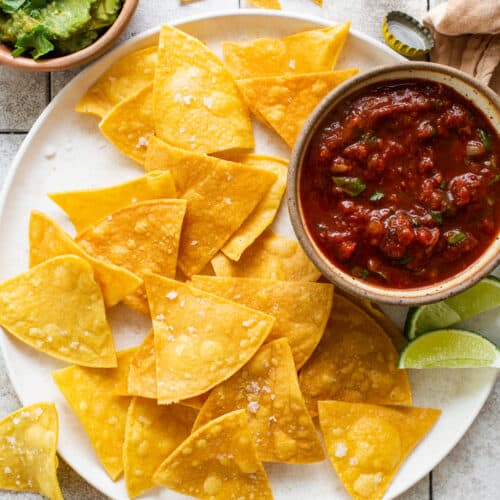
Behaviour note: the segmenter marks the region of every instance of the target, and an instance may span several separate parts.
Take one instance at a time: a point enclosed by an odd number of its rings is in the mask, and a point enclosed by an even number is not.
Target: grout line
[[[432,500],[433,500],[433,473],[434,472],[430,471],[429,476],[429,499]]]
[[[52,94],[52,74],[50,71],[48,74],[48,98],[49,104],[53,97]]]
[[[30,131],[26,130],[7,129],[0,129],[0,134],[7,135],[21,135],[26,134]]]

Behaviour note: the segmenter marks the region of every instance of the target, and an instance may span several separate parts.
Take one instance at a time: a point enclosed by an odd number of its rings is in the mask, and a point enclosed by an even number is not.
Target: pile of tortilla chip
[[[48,216],[34,210],[29,223],[30,269],[0,285],[0,326],[31,348],[71,364],[52,373],[54,381],[79,420],[111,480],[123,477],[131,499],[159,485],[197,498],[226,499],[235,492],[245,498],[272,499],[272,492],[263,462],[306,464],[326,459],[315,419],[317,415],[328,454],[341,481],[355,499],[381,499],[402,462],[437,420],[440,411],[413,407],[407,372],[396,368],[398,338],[381,312],[364,302],[358,305],[326,284],[297,241],[273,233],[269,228],[282,204],[288,161],[251,152],[253,137],[247,106],[292,146],[299,128],[320,97],[355,71],[333,69],[350,27],[346,24],[272,40],[260,39],[243,44],[225,43],[223,49],[228,68],[196,38],[164,25],[157,46],[134,52],[115,64],[88,90],[77,110],[101,117],[100,129],[123,152],[144,166],[146,174],[118,185],[48,194],[74,224],[75,234],[66,233]],[[0,422],[0,487],[41,492],[51,498],[61,498],[54,472],[57,416],[37,421],[43,408],[24,420],[23,413]],[[151,328],[138,345],[116,353],[107,310],[121,302],[151,319]],[[34,448],[43,460],[44,478],[32,472],[29,459]]]

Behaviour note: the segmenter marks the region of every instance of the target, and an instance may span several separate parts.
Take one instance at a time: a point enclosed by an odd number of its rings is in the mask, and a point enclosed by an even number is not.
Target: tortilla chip
[[[243,154],[236,154],[226,159],[257,168],[270,171],[276,174],[277,178],[264,197],[240,227],[231,237],[222,249],[223,253],[232,260],[239,260],[242,254],[263,232],[273,221],[279,209],[283,195],[286,189],[287,171],[288,162],[280,158],[265,155]]]
[[[123,470],[122,452],[125,435],[125,429],[127,414],[130,398],[117,395],[121,381],[126,378],[130,363],[130,358],[135,353],[135,349],[128,349],[117,353],[118,363],[117,368],[104,370],[84,367],[72,366],[52,372],[52,377],[68,403],[80,421],[101,463],[111,479],[116,480],[121,474]]]
[[[131,361],[130,368],[128,375],[128,387],[127,392],[129,395],[140,396],[143,398],[148,398],[157,399],[156,358],[154,348],[154,341],[153,330],[150,330]]]
[[[329,318],[333,299],[333,285],[324,283],[282,281],[248,278],[215,277],[205,276],[192,276],[192,285],[205,291],[242,304],[246,306],[274,316],[276,321],[267,341],[285,337],[288,341],[292,351],[296,369],[300,369],[311,355],[320,341]]]
[[[249,0],[249,4],[250,3],[257,7],[262,8],[278,10],[281,10],[281,5],[279,1],[280,0]]]
[[[87,91],[76,107],[76,112],[95,115],[102,118],[118,103],[128,98],[153,82],[154,73],[157,59],[157,47],[153,46],[130,53],[113,64]]]
[[[189,436],[196,416],[196,411],[179,405],[160,406],[154,401],[137,397],[132,399],[129,407],[127,416],[123,454],[125,481],[129,498],[134,498],[155,486],[152,479],[155,471],[177,446]]]
[[[229,413],[210,422],[193,433],[163,462],[153,477],[155,483],[183,494],[203,499],[228,499],[237,494],[239,498],[266,500],[272,500],[272,494],[269,482],[261,462],[258,459],[244,410]]]
[[[239,79],[260,77],[279,76],[306,73],[314,73],[333,70],[349,33],[350,22],[341,24],[326,28],[300,32],[282,38],[272,39],[260,38],[245,43],[223,42],[222,47],[225,62],[235,77]]]
[[[271,231],[266,231],[246,250],[238,262],[233,262],[221,253],[217,254],[211,261],[216,276],[241,277],[250,277],[268,279],[292,281],[316,281],[322,275],[306,255],[296,240],[273,234]]]
[[[242,224],[262,199],[278,177],[272,172],[176,148],[154,138],[149,144],[145,170],[158,169],[167,169],[172,173],[178,193],[189,202],[182,232],[179,253],[179,268],[188,277],[201,271],[216,253]]]
[[[186,201],[175,199],[160,199],[141,202],[120,209],[78,235],[77,241],[82,248],[91,255],[125,268],[142,277],[146,273],[154,272],[169,277],[175,277],[179,244],[183,219],[186,209]],[[136,310],[145,314],[150,313],[144,288],[142,285],[135,293],[125,297],[124,302]]]
[[[238,80],[238,84],[251,111],[266,125],[274,130],[292,148],[306,120],[323,98],[340,83],[357,74],[357,69],[343,70],[282,76],[254,78]]]
[[[413,449],[429,431],[441,414],[440,410],[428,408],[380,406],[369,404],[334,401],[322,401],[318,403],[320,424],[330,460],[345,488],[354,500],[381,500],[398,469]]]
[[[291,350],[286,339],[279,339],[263,346],[259,350],[247,365],[225,382],[213,389],[197,417],[193,430],[224,414],[237,409],[246,409],[250,429],[256,444],[258,458],[263,461],[291,463],[309,463],[324,460],[324,454],[313,421],[306,408],[299,386]]]
[[[110,307],[118,303],[127,295],[134,292],[142,283],[142,279],[125,269],[96,259],[89,255],[78,246],[75,241],[43,213],[35,211],[31,213],[29,234],[30,240],[30,268],[54,257],[67,254],[73,254],[86,260],[93,268],[94,279],[100,287],[106,307]]]
[[[109,141],[119,150],[124,154],[141,165],[144,165],[147,146],[150,137],[154,135],[155,131],[155,127],[153,119],[153,89],[152,85],[148,85],[118,104],[105,115],[99,125],[100,130]]]
[[[0,489],[38,493],[52,500],[62,500],[63,498],[58,482],[57,475],[58,460],[56,454],[59,427],[57,411],[53,403],[38,403],[20,409],[3,418],[0,422]]]
[[[50,259],[13,278],[0,284],[0,325],[20,340],[40,351],[59,359],[84,366],[103,367],[116,367],[116,357],[111,330],[106,319],[104,303],[101,292],[93,277],[93,271],[89,263],[82,258],[72,255],[65,255]]]
[[[54,193],[48,195],[68,216],[78,232],[80,232],[109,214],[128,205],[138,202],[163,198],[176,198],[175,184],[170,173],[166,171],[152,171],[144,176],[116,185],[103,188]]]
[[[131,364],[128,379],[128,389],[123,394],[135,395],[145,398],[157,399],[156,357],[154,346],[154,340],[153,329],[146,336],[142,344],[140,345],[136,354],[133,358]],[[196,409],[200,409],[208,397],[208,393],[194,397],[179,401],[181,405]]]
[[[154,127],[158,137],[178,147],[202,153],[206,153],[234,149],[253,149],[254,143],[251,122],[247,108],[230,73],[218,57],[199,40],[173,27],[163,25],[160,34],[157,65],[154,83]]]
[[[166,404],[202,394],[228,378],[237,371],[252,357],[265,340],[272,328],[275,321],[273,317],[222,298],[199,290],[186,284],[153,274],[145,276],[145,281],[153,322],[158,392],[158,399],[161,404]]]
[[[339,288],[339,293],[361,308],[375,320],[384,330],[390,338],[397,351],[400,352],[407,342],[402,332],[392,321],[379,307],[378,305],[365,298],[348,294]]]
[[[381,326],[362,310],[342,296],[337,294],[331,316],[322,339],[314,353],[302,369],[299,375],[300,386],[309,410],[312,414],[316,415],[316,403],[321,400],[336,400],[352,402],[362,402],[380,404],[391,404],[410,405],[412,400],[407,371],[397,368],[398,353]]]

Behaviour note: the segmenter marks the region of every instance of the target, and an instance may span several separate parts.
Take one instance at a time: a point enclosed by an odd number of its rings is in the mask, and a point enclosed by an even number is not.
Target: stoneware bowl
[[[439,301],[458,293],[473,285],[486,275],[500,263],[500,232],[482,255],[466,269],[454,276],[432,285],[408,289],[395,289],[379,287],[347,274],[330,262],[316,245],[305,224],[299,194],[299,183],[304,159],[311,139],[324,120],[337,104],[352,94],[372,84],[397,80],[419,78],[446,84],[473,103],[488,119],[497,133],[500,129],[500,100],[498,95],[466,74],[442,65],[417,62],[381,67],[362,74],[344,83],[332,91],[317,107],[304,126],[293,150],[288,175],[288,206],[292,224],[297,237],[305,252],[327,279],[350,293],[379,302],[404,305],[415,305]]]
[[[0,44],[0,65],[8,66],[27,71],[38,72],[60,71],[65,70],[81,65],[97,58],[101,55],[113,45],[125,29],[132,17],[137,7],[139,0],[124,0],[122,9],[114,23],[93,43],[87,47],[79,51],[64,56],[44,59],[36,61],[31,58],[22,56],[14,57],[11,54],[11,50],[7,46]]]

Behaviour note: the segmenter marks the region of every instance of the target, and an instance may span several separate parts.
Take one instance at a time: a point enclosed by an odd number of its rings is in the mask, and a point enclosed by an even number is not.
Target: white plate
[[[157,40],[158,28],[133,38],[78,75],[52,102],[37,121],[18,152],[1,196],[0,241],[0,281],[26,270],[28,265],[28,222],[31,209],[42,210],[72,233],[71,226],[63,214],[46,196],[47,192],[104,186],[127,180],[143,173],[137,165],[122,155],[100,134],[94,118],[74,113],[74,107],[88,86],[115,61],[129,52],[152,44]],[[415,405],[442,408],[443,415],[431,432],[403,465],[388,491],[387,499],[399,495],[430,471],[450,450],[467,430],[488,396],[496,376],[496,370],[477,369],[473,370],[433,370],[410,373]],[[127,498],[123,480],[113,483],[101,467],[78,421],[51,380],[50,372],[64,364],[30,348],[3,332],[0,339],[10,378],[23,404],[46,400],[56,401],[60,419],[59,452],[70,465],[89,482],[108,496],[117,499]],[[224,40],[240,41],[265,36],[279,36],[327,25],[327,20],[283,13],[263,13],[256,10],[218,13],[177,22],[177,26],[207,43],[216,53],[220,53],[220,42]],[[266,465],[276,499],[322,498],[343,499],[348,497],[328,461],[310,465]],[[356,66],[362,71],[378,65],[394,63],[403,59],[383,45],[359,33],[351,32],[338,64],[341,68]],[[109,314],[118,348],[138,345],[149,327],[149,322],[122,306],[117,306]],[[281,141],[257,123],[256,130],[257,151],[287,156],[290,152]],[[274,229],[279,233],[293,237],[286,210],[283,206]],[[186,498],[165,489],[151,491],[145,498],[167,499]],[[493,328],[496,314],[485,319],[485,330]],[[390,313],[396,320],[401,319],[404,310],[392,308]],[[51,149],[57,154],[49,159]]]

